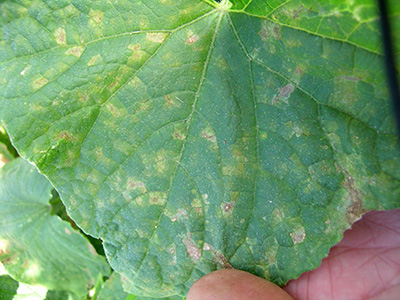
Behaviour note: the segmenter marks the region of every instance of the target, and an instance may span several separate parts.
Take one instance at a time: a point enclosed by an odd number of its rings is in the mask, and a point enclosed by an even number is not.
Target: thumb
[[[187,300],[293,300],[293,298],[286,292],[275,284],[256,276],[246,272],[232,269],[226,269],[213,272],[201,278],[192,285],[187,296]]]

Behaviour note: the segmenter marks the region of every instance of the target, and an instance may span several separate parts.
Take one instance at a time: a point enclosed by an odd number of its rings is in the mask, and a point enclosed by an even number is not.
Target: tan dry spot
[[[281,99],[285,99],[287,100],[290,96],[294,90],[294,86],[290,83],[280,89],[279,92],[278,96],[273,100],[272,104],[274,104],[278,103]]]
[[[158,43],[162,43],[164,40],[166,36],[166,34],[162,33],[146,33],[146,40],[151,42]]]
[[[71,48],[66,51],[65,54],[68,55],[72,55],[79,58],[82,54],[85,49],[85,47],[83,46],[77,46],[72,48]]]
[[[361,191],[358,189],[355,183],[355,180],[349,175],[347,171],[345,171],[346,175],[347,175],[343,184],[345,188],[348,192],[350,196],[351,204],[347,207],[346,212],[346,216],[348,224],[352,224],[361,217],[361,215],[366,212],[365,211],[362,207],[362,200],[361,202],[362,195]]]
[[[299,228],[299,229],[292,233],[290,233],[290,235],[294,244],[295,245],[303,242],[306,236],[305,231],[303,227]]]
[[[57,44],[61,45],[65,45],[66,43],[66,32],[64,28],[57,28],[54,33],[54,37]]]
[[[187,236],[181,241],[185,244],[187,253],[190,258],[196,261],[199,261],[201,257],[201,249],[196,245],[192,239],[192,237],[191,233],[188,233]]]
[[[213,246],[208,244],[209,243],[204,243],[203,250],[212,252],[214,256],[213,261],[221,267],[225,269],[231,269],[233,268],[231,264],[230,264],[228,260],[220,251],[216,250]]]
[[[191,30],[187,32],[187,38],[185,42],[185,44],[191,45],[197,42],[199,38],[199,36],[198,35],[194,33]]]

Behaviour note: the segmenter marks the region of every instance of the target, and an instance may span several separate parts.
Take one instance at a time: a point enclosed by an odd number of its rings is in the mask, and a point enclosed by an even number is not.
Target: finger
[[[232,269],[225,269],[223,270],[215,271],[201,278],[192,285],[187,296],[187,300],[267,300],[294,300],[291,296],[278,286],[266,280],[246,272]]]

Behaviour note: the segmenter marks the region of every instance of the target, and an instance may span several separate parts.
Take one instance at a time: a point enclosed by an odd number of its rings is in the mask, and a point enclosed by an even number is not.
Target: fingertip
[[[274,284],[264,279],[243,271],[231,269],[225,269],[210,273],[201,278],[192,285],[187,296],[187,300],[254,300],[294,300],[291,296],[281,288]]]

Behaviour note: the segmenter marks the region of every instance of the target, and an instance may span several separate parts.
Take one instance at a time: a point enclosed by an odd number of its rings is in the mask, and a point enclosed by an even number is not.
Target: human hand
[[[367,214],[359,221],[352,225],[352,229],[345,232],[343,240],[331,249],[329,256],[323,260],[320,267],[310,272],[305,273],[295,280],[290,281],[283,289],[265,280],[245,272],[236,270],[221,270],[208,274],[195,283],[190,290],[186,300],[248,300],[252,299],[259,300],[280,300],[301,299],[381,299],[399,299],[400,291],[400,209],[383,212],[371,212]]]

